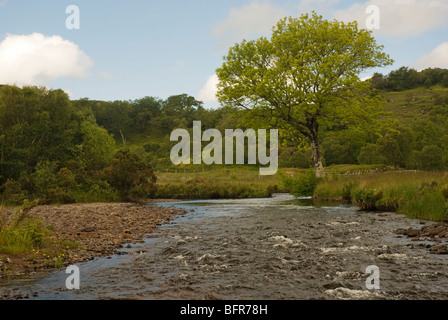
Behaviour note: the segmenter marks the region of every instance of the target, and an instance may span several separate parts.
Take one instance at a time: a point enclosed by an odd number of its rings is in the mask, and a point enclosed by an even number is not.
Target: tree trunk
[[[311,151],[312,157],[312,162],[316,177],[319,178],[324,177],[325,173],[324,168],[322,162],[320,146],[319,141],[317,135],[313,135],[313,136],[310,140]]]
[[[121,130],[119,131],[122,139],[124,149],[125,147],[126,149],[126,139],[124,135]]]

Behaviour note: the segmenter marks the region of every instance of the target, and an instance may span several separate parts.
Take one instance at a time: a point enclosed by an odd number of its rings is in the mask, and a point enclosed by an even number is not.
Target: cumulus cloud
[[[433,50],[429,53],[423,55],[413,63],[412,67],[418,70],[422,70],[428,68],[448,68],[448,42],[444,42],[438,46]]]
[[[219,23],[213,27],[212,32],[213,36],[220,39],[221,41],[220,49],[232,45],[237,42],[239,42],[243,39],[254,35],[258,36],[269,33],[273,26],[282,18],[288,16],[288,12],[283,8],[273,5],[267,1],[255,1],[239,8],[232,8],[229,12],[225,20]]]
[[[216,74],[211,76],[210,76],[207,81],[203,88],[201,89],[198,96],[198,100],[199,100],[206,103],[207,102],[213,102],[217,101],[216,95],[217,91],[218,78]]]
[[[22,85],[47,85],[51,81],[60,78],[83,78],[88,76],[89,70],[93,64],[90,58],[74,43],[66,40],[59,36],[45,36],[38,33],[34,33],[29,35],[8,35],[0,44],[0,83],[4,83]]]
[[[346,9],[335,11],[334,16],[337,20],[348,22],[353,21],[357,21],[362,28],[366,28],[366,20],[369,15],[366,12],[366,8],[370,5],[376,5],[380,10],[380,29],[375,31],[375,33],[387,36],[410,36],[423,34],[428,31],[447,23],[448,9],[448,1],[444,0],[369,0],[362,4],[357,3]]]

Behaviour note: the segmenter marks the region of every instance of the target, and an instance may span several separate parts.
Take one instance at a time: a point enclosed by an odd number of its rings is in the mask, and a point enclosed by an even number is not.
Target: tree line
[[[186,94],[174,95],[165,99],[146,97],[131,101],[96,101],[87,99],[73,100],[62,90],[51,90],[40,87],[19,87],[2,85],[0,89],[0,190],[3,203],[20,203],[24,200],[40,199],[42,203],[58,203],[125,200],[158,196],[155,171],[176,169],[171,162],[169,156],[173,144],[169,138],[171,131],[177,128],[191,129],[193,121],[201,121],[204,128],[216,128],[220,130],[240,128],[244,129],[262,127],[261,123],[255,123],[251,113],[244,109],[226,106],[211,110],[203,108],[203,103]],[[374,126],[325,126],[320,134],[323,162],[325,166],[336,164],[384,164],[406,169],[443,170],[448,169],[448,93],[442,90],[432,92],[426,103],[427,114],[424,118],[417,115],[411,121],[391,120],[395,115],[384,115],[381,128]],[[280,130],[281,144],[279,152],[279,168],[312,168],[310,147],[304,145],[300,147],[288,136],[288,132]]]
[[[127,150],[117,148],[116,143],[111,133],[97,123],[95,116],[91,109],[72,102],[63,90],[51,90],[40,87],[19,87],[2,85],[0,89],[0,187],[3,203],[20,203],[26,199],[40,199],[42,203],[58,203],[125,200],[135,197],[151,195],[156,178],[150,165],[145,163],[138,157]]]
[[[418,88],[419,87],[424,87],[428,88],[432,86],[439,85],[444,88],[448,88],[448,70],[440,68],[427,68],[420,71],[407,67],[403,67],[392,71],[386,75],[379,73],[375,73],[370,80],[372,88],[387,91],[400,91]]]
[[[154,173],[155,166],[159,169],[171,166],[169,155],[172,144],[169,140],[170,131],[180,127],[191,127],[194,120],[200,120],[211,128],[222,128],[233,125],[235,113],[231,108],[222,108],[215,110],[206,110],[201,102],[186,94],[174,95],[164,100],[154,97],[146,97],[131,101],[94,101],[86,98],[72,101],[63,90],[50,90],[44,87],[0,85],[0,192],[3,203],[20,203],[25,200],[40,199],[40,203],[61,203],[103,201],[118,201],[150,198],[155,196],[157,179]]]

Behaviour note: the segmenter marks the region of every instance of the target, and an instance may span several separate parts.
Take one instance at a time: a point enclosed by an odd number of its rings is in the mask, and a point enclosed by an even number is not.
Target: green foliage
[[[70,158],[70,150],[74,147],[76,127],[75,113],[66,93],[61,90],[48,90],[44,88],[30,87],[19,88],[12,86],[0,86],[0,93],[0,184],[4,183],[9,179],[17,179],[23,171],[30,171],[38,162],[45,160],[63,162]]]
[[[368,144],[362,148],[358,156],[358,162],[361,164],[378,164],[385,163],[384,158],[378,150],[378,149],[377,145],[373,144]]]
[[[314,196],[320,200],[335,200],[342,201],[344,198],[357,206],[362,210],[373,211],[371,210],[392,211],[404,214],[410,218],[424,219],[438,221],[448,219],[448,181],[446,176],[442,176],[436,172],[421,171],[423,172],[381,172],[342,176],[336,180],[332,179],[322,180],[318,183]]]
[[[380,153],[384,158],[386,164],[396,166],[394,167],[398,168],[404,164],[404,158],[405,156],[400,149],[400,146],[398,142],[391,134],[387,134],[387,135],[381,138],[378,142],[378,148]]]
[[[318,179],[315,174],[314,170],[308,169],[301,173],[296,177],[292,177],[285,175],[282,176],[282,182],[284,187],[292,194],[298,197],[313,196],[316,186],[318,182]]]
[[[279,181],[277,176],[260,176],[258,168],[254,168],[241,166],[217,166],[212,169],[208,168],[198,172],[190,171],[183,172],[183,171],[168,173],[158,172],[157,188],[154,197],[159,198],[194,199],[231,199],[268,197],[277,192],[288,192],[283,188],[279,188]]]
[[[319,142],[320,127],[345,126],[358,126],[373,121],[378,114],[381,99],[369,88],[369,84],[362,83],[357,75],[369,68],[391,64],[392,60],[382,51],[383,47],[377,44],[370,31],[359,29],[356,23],[345,24],[336,20],[328,21],[314,13],[311,15],[305,14],[297,18],[287,18],[280,20],[274,28],[270,40],[264,37],[251,41],[243,41],[230,49],[221,68],[216,69],[219,80],[217,97],[223,104],[251,109],[253,117],[259,116],[267,126],[274,124],[294,136],[308,140],[312,151],[313,166],[318,176],[323,174],[322,161]]]
[[[430,183],[424,183],[413,191],[412,193],[407,193],[398,210],[399,213],[403,213],[410,217],[420,219],[440,221],[448,219],[448,206],[446,197],[444,195],[444,191],[434,182]]]
[[[421,71],[417,71],[414,69],[406,67],[402,67],[392,71],[385,76],[376,72],[370,80],[371,86],[374,88],[387,91],[401,91],[418,88],[422,86],[428,88],[435,85],[441,85],[447,88],[448,70],[439,68],[428,68]]]
[[[153,196],[155,191],[155,183],[157,179],[150,164],[145,163],[135,154],[130,153],[129,150],[119,150],[112,161],[111,165],[104,169],[104,176],[110,185],[118,191],[121,197],[126,200],[144,199]]]
[[[292,151],[286,149],[280,150],[279,157],[279,166],[282,168],[301,168],[303,169],[312,167],[311,159],[311,155],[310,150],[303,150],[305,151],[298,150],[294,151],[295,147]]]
[[[32,87],[0,86],[0,192],[3,203],[14,205],[20,204],[26,199],[39,199],[40,204],[80,202],[118,201],[156,197],[201,197],[266,196],[278,189],[276,178],[268,183],[256,175],[249,180],[242,180],[240,170],[233,166],[225,176],[218,179],[205,176],[206,181],[151,183],[154,173],[145,169],[147,165],[158,171],[158,176],[166,171],[183,170],[210,170],[209,166],[174,167],[168,157],[173,143],[169,141],[170,130],[179,126],[191,130],[191,121],[202,121],[203,128],[217,128],[222,132],[228,128],[279,128],[282,141],[279,151],[280,168],[308,168],[312,166],[312,149],[304,137],[280,120],[269,117],[272,109],[258,100],[255,110],[242,110],[236,105],[209,110],[203,108],[201,102],[185,94],[172,96],[165,100],[149,97],[131,101],[104,102],[85,99],[71,102],[63,91]],[[352,164],[385,164],[412,170],[447,170],[448,163],[448,91],[440,86],[385,93],[385,114],[377,112],[382,99],[364,88],[374,81],[379,82],[385,77],[377,74],[371,81],[356,85],[351,92],[354,104],[340,105],[342,109],[332,114],[330,107],[324,110],[326,116],[337,115],[334,122],[324,117],[319,122],[319,141],[322,148],[322,160],[330,173],[333,165]],[[380,193],[369,193],[373,188],[366,187],[363,192],[354,193],[360,188],[359,184],[341,183],[345,178],[334,175],[326,178],[332,181],[331,187],[320,182],[313,193],[317,196],[328,195],[335,199],[347,201],[359,200],[366,204]],[[377,208],[398,210],[403,194],[416,193],[418,189],[393,187],[382,189],[380,198],[376,202]],[[312,179],[296,186],[291,181],[288,187],[300,194],[310,194]],[[130,155],[120,160],[115,159],[117,147],[124,143],[129,150]],[[442,71],[433,70],[424,73],[434,83],[445,78]],[[301,120],[303,109],[288,109]],[[380,115],[381,122],[371,121],[370,115]],[[138,171],[146,172],[150,182],[139,175]],[[422,193],[421,199],[430,197],[427,191]],[[402,69],[401,75],[413,74]],[[362,95],[366,105],[357,100]],[[127,174],[119,175],[121,169]],[[108,172],[115,172],[108,178]],[[282,185],[281,190],[289,190]],[[133,164],[126,168],[125,163]]]
[[[5,212],[6,208],[0,207],[0,253],[12,254],[29,253],[34,248],[41,248],[45,245],[50,232],[43,224],[42,221],[36,219],[29,214],[29,211],[37,204],[37,200],[32,202],[25,200],[22,206],[15,209],[10,219],[8,219],[8,213]]]
[[[88,169],[95,170],[103,168],[111,163],[116,149],[115,143],[111,135],[103,128],[99,127],[96,123],[89,121],[83,121],[81,124],[80,131],[82,135],[82,156]]]
[[[443,150],[439,147],[435,145],[428,145],[423,147],[423,149],[417,152],[415,157],[416,159],[416,168],[424,170],[441,170],[446,168],[446,164],[445,160],[447,159],[440,155],[444,154]]]
[[[351,196],[353,204],[354,204],[360,208],[360,210],[369,211],[376,210],[377,208],[377,203],[378,201],[381,197],[381,192],[376,192],[375,190],[369,189],[356,189],[351,191]]]
[[[276,191],[276,187],[272,185],[266,187],[260,186],[255,183],[227,182],[216,183],[216,179],[209,179],[201,177],[195,177],[187,180],[180,184],[169,183],[158,186],[155,196],[157,198],[193,199],[229,199],[252,198],[269,197]],[[237,180],[231,176],[230,180]]]

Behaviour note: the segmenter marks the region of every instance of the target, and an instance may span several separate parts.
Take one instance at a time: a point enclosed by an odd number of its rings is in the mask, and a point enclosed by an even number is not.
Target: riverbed
[[[80,290],[68,290],[66,286],[67,274],[62,270],[1,283],[0,291],[25,299],[145,299],[158,300],[181,299],[268,300],[349,299],[386,299],[390,300],[413,299],[448,299],[448,255],[430,254],[424,241],[413,241],[397,233],[397,229],[420,228],[428,222],[408,218],[395,213],[360,212],[356,207],[348,205],[325,205],[317,207],[308,199],[298,199],[286,194],[278,194],[271,198],[261,199],[188,201],[147,204],[186,210],[186,214],[175,217],[170,222],[160,226],[141,243],[125,246],[119,254],[78,264],[80,275]],[[373,265],[376,269],[374,283],[366,269]],[[368,289],[373,282],[379,289]]]

